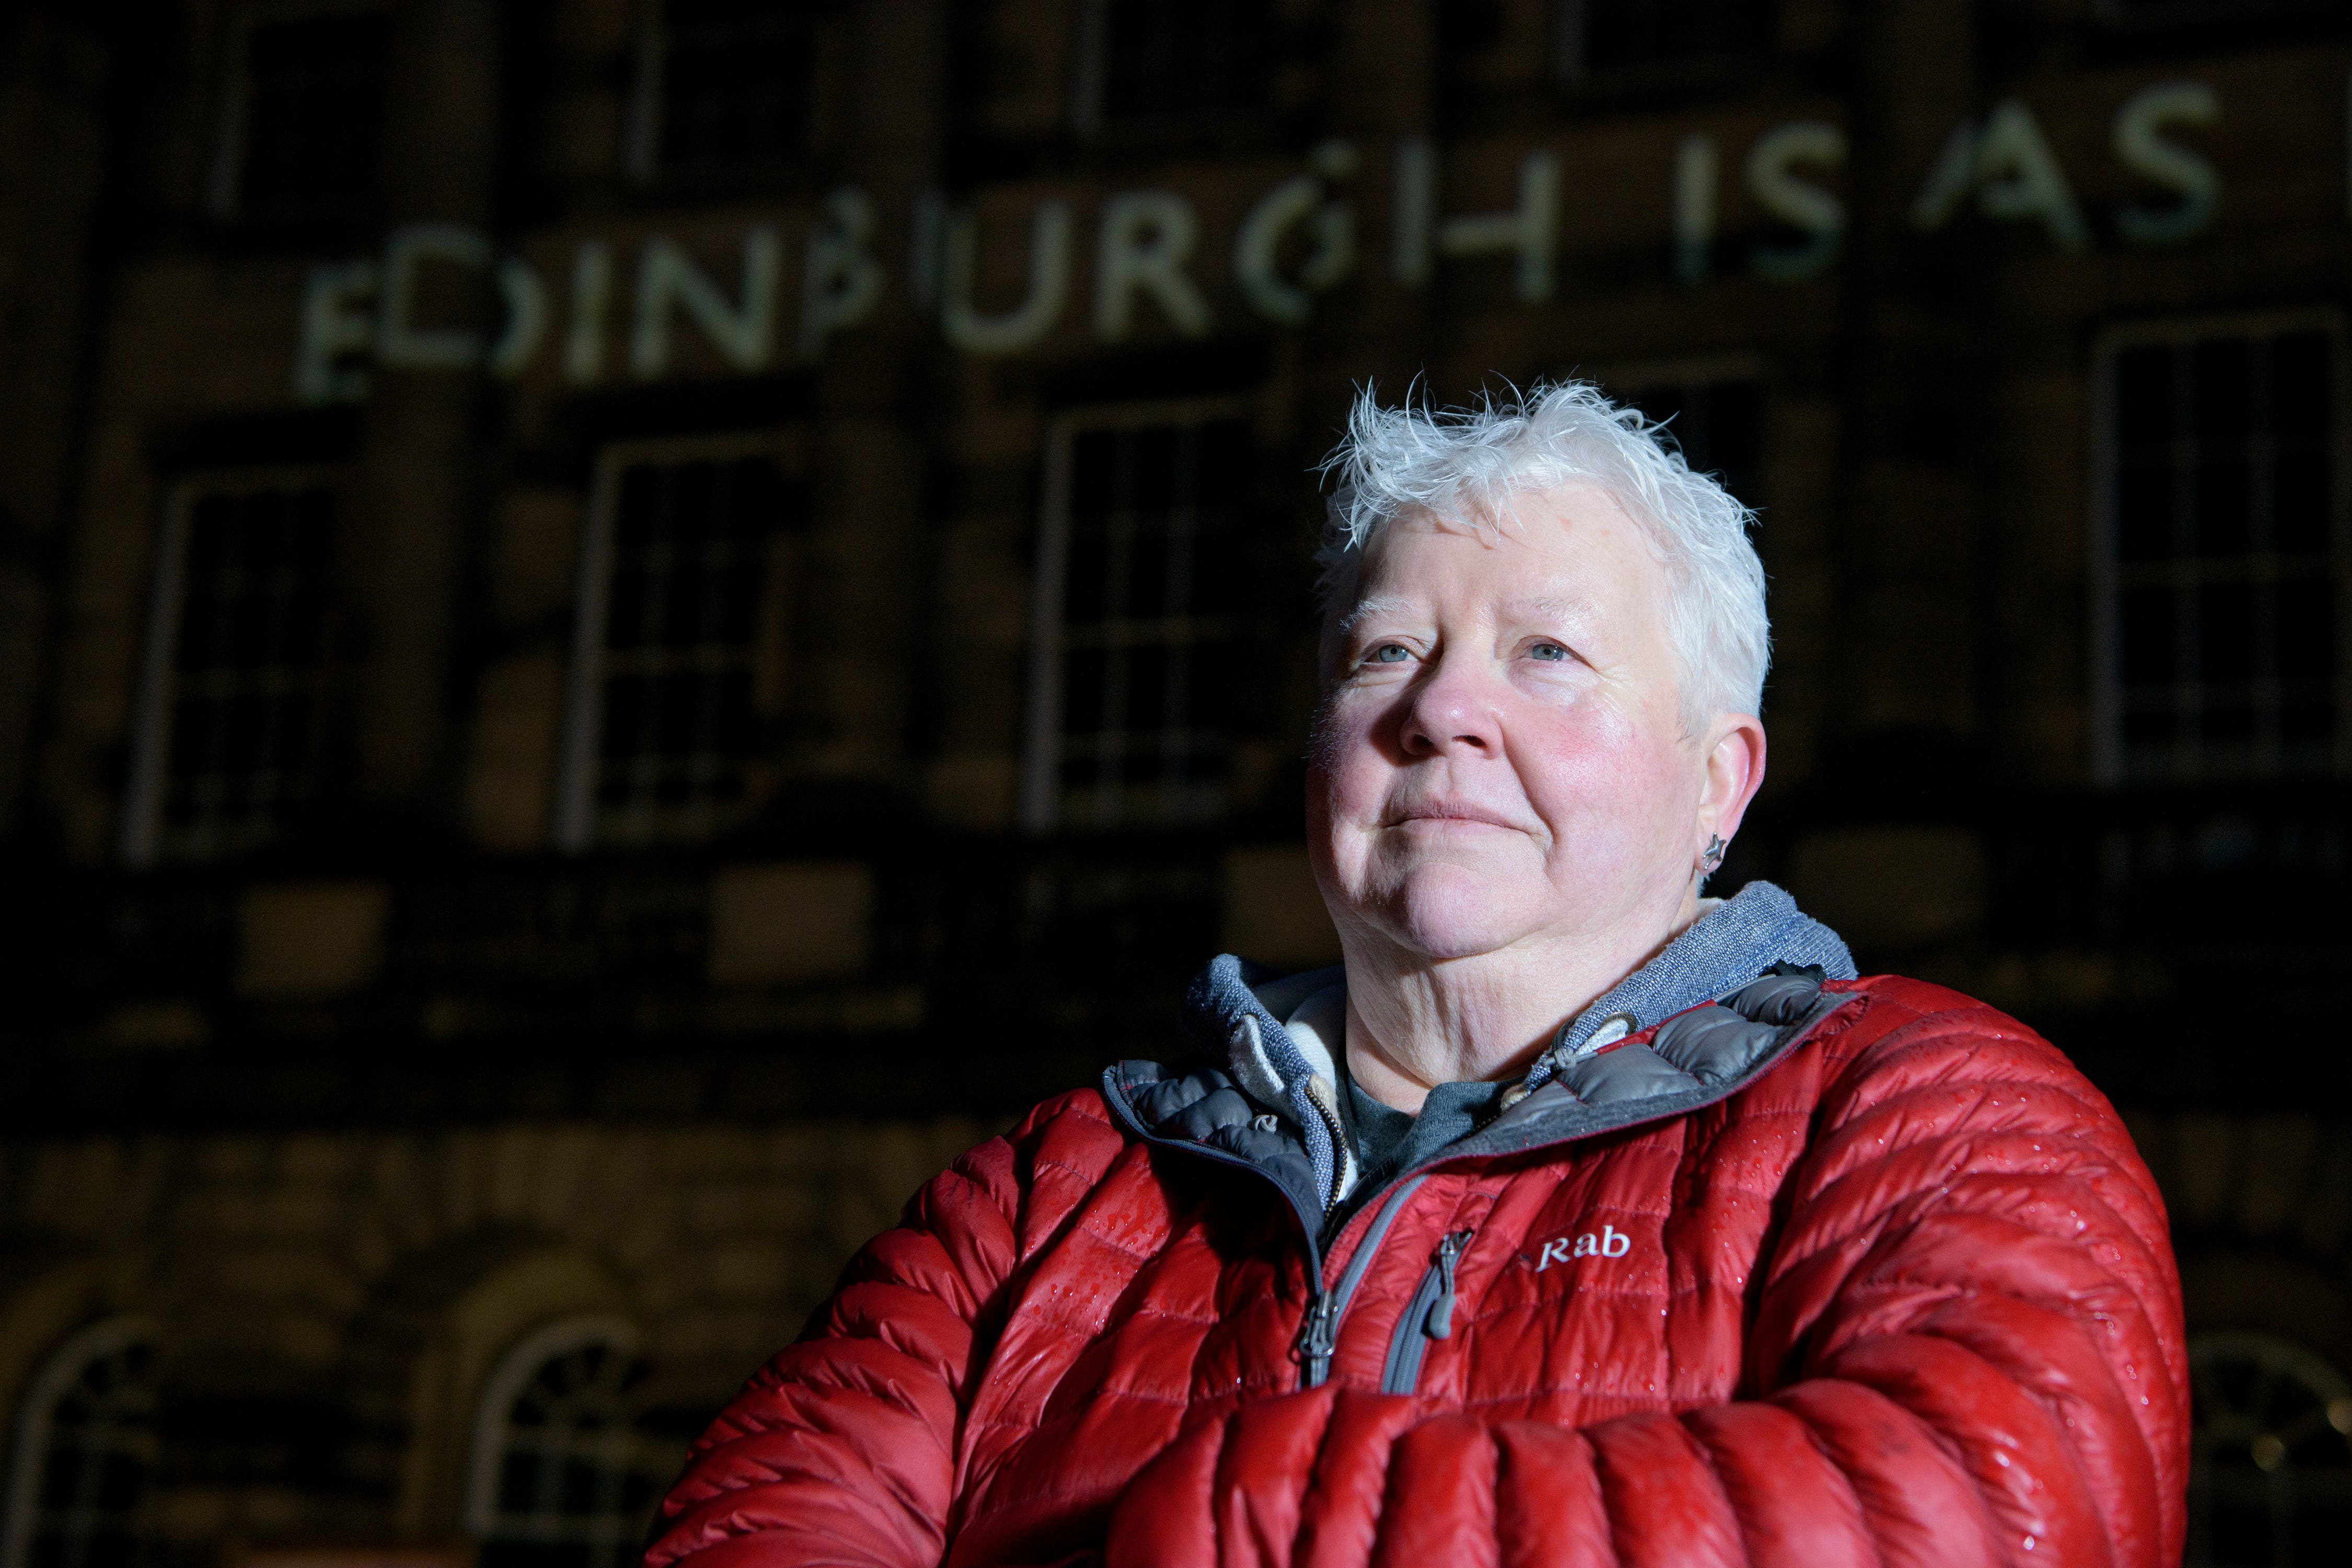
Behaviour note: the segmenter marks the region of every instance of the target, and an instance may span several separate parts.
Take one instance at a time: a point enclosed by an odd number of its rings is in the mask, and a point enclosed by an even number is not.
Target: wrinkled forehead
[[[1496,606],[1502,614],[1572,626],[1591,622],[1602,614],[1601,596],[1569,585],[1543,584],[1528,593],[1498,595]],[[1343,638],[1360,625],[1412,614],[1423,603],[1416,595],[1381,592],[1361,595],[1346,613],[1333,616],[1329,629],[1332,635]]]
[[[1664,559],[1652,537],[1607,490],[1588,481],[1574,481],[1543,490],[1519,492],[1489,503],[1417,508],[1403,511],[1376,530],[1362,548],[1349,552],[1333,565],[1320,629],[1327,645],[1373,614],[1397,610],[1433,586],[1397,558],[1396,543],[1416,533],[1454,535],[1496,552],[1528,575],[1496,585],[1496,591],[1564,608],[1563,601],[1588,607],[1598,593],[1593,581],[1623,562],[1630,542],[1653,569],[1641,572],[1662,586]]]

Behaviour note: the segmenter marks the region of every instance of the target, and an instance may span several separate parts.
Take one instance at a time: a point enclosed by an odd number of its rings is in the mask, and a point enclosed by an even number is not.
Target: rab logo
[[[1631,1238],[1627,1234],[1614,1231],[1613,1226],[1605,1223],[1601,1232],[1558,1237],[1545,1242],[1536,1271],[1541,1272],[1555,1263],[1589,1256],[1621,1258],[1630,1251]]]

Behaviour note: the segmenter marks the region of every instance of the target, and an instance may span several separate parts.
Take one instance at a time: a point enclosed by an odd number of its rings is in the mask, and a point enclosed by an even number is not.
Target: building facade
[[[2173,1206],[2200,1381],[2192,1562],[2333,1562],[2352,1518],[2352,1084],[2329,978],[2345,968],[2352,627],[2352,30],[2334,5],[2280,0],[156,0],[14,12],[0,80],[0,840],[10,872],[11,1086],[0,1136],[0,1568],[331,1555],[597,1568],[626,1560],[684,1440],[816,1300],[847,1252],[958,1147],[1116,1056],[1161,1053],[1185,975],[1220,947],[1303,966],[1334,947],[1299,848],[1318,461],[1361,384],[1444,402],[1572,374],[1642,405],[1758,512],[1777,633],[1769,777],[1725,876],[1783,880],[1862,956],[1979,994],[2050,1034],[2125,1110]]]

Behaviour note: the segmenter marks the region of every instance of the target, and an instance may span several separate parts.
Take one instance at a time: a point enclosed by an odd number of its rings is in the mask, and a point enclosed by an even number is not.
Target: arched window
[[[647,1436],[640,1427],[646,1371],[635,1328],[615,1317],[570,1318],[541,1327],[510,1350],[488,1380],[478,1414],[467,1504],[467,1528],[480,1542],[480,1568],[627,1568],[638,1556],[651,1512],[677,1457],[671,1446]]]
[[[2261,1333],[2219,1332],[2197,1335],[2189,1344],[2194,1408],[2189,1538],[2186,1560],[2190,1568],[2257,1568],[2342,1562],[2346,1541],[2352,1540],[2352,1384],[2319,1356],[2290,1341]]]
[[[152,1322],[120,1317],[90,1326],[65,1341],[36,1373],[18,1412],[7,1477],[5,1521],[0,1521],[0,1568],[124,1568],[133,1561],[137,1541],[133,1517],[156,1448]]]

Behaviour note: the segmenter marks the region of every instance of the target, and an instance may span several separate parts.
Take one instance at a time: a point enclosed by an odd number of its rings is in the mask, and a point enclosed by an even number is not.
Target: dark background
[[[587,1568],[625,1561],[684,1441],[821,1296],[845,1257],[952,1153],[1117,1056],[1163,1054],[1184,979],[1221,947],[1304,966],[1332,949],[1300,848],[1299,750],[1313,694],[1314,468],[1362,381],[1444,402],[1574,373],[1643,407],[1758,513],[1776,627],[1771,773],[1717,888],[1769,876],[1846,933],[1861,960],[1980,994],[2055,1039],[2124,1110],[2172,1206],[2199,1377],[2192,1563],[2336,1562],[2352,1518],[2352,1143],[2341,1004],[2352,687],[2352,433],[2343,312],[2352,266],[2352,31],[2337,5],[2177,0],[852,1],[796,6],[720,0],[194,0],[12,8],[0,22],[0,837],[7,1093],[0,1096],[0,1568],[404,1552]]]

